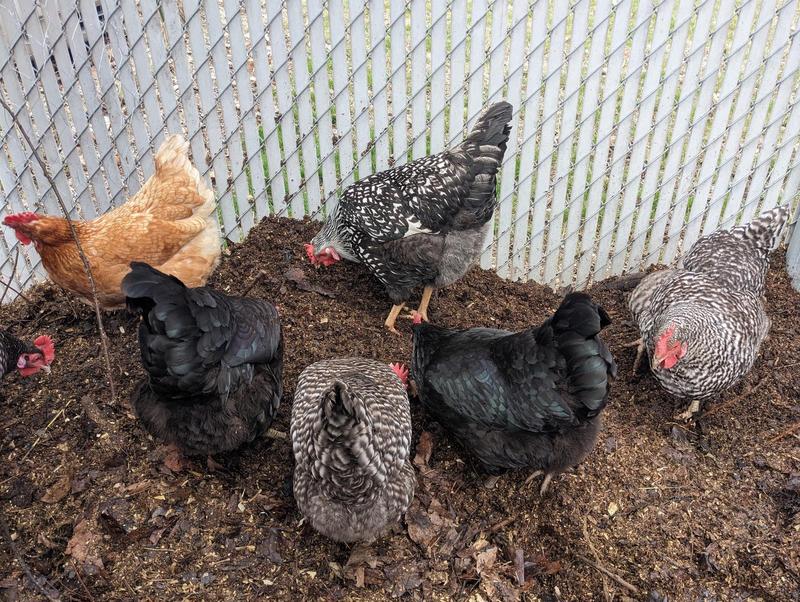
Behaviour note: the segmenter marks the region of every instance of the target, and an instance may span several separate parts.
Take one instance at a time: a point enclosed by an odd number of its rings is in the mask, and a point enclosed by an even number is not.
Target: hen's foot
[[[641,365],[643,354],[644,354],[645,346],[643,338],[640,338],[635,341],[623,345],[623,348],[637,347],[637,351],[633,366],[633,373],[637,374]]]
[[[545,474],[543,470],[540,469],[535,471],[530,474],[524,482],[522,486],[524,488],[528,486],[533,480]],[[547,482],[549,483],[549,479]]]
[[[427,285],[424,289],[421,301],[417,312],[421,317],[423,321],[428,322],[427,310],[431,297],[433,291],[433,287]]]
[[[540,496],[544,496],[547,491],[553,475],[549,473],[547,474],[546,474],[543,480],[542,484],[540,488]]]
[[[685,422],[691,422],[700,411],[700,400],[693,400],[687,410],[677,415],[675,419]]]
[[[483,482],[483,487],[490,490],[494,488],[500,479],[501,475],[494,475],[486,478]]]
[[[406,304],[402,303],[393,305],[385,322],[385,326],[388,330],[394,334],[399,335],[400,333],[396,330],[395,325],[396,319]]]
[[[208,455],[206,461],[207,468],[211,472],[220,472],[225,470],[225,466],[219,463],[210,455]]]
[[[288,436],[287,433],[270,428],[266,431],[265,436],[268,438],[280,440],[288,440]]]

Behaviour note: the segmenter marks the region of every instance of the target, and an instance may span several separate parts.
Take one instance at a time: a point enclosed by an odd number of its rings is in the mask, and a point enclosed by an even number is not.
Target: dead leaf
[[[613,501],[609,503],[607,510],[609,516],[612,517],[619,511],[619,506]]]
[[[187,462],[182,453],[176,448],[169,448],[164,456],[163,463],[167,468],[174,472],[180,472],[186,468]]]
[[[16,602],[19,598],[19,584],[18,586],[19,573],[15,573],[0,581],[0,598],[9,602]]]
[[[148,539],[153,546],[157,545],[163,536],[166,529],[166,528],[155,529],[150,535]]]
[[[561,564],[559,560],[551,561],[543,554],[539,553],[534,555],[531,562],[525,562],[525,568],[533,570],[531,571],[538,575],[552,575],[557,573],[562,569]]]
[[[374,569],[378,566],[379,562],[378,558],[374,556],[374,551],[370,546],[364,545],[354,547],[345,565],[345,568],[364,566],[368,566]]]
[[[112,499],[101,502],[99,506],[101,525],[111,534],[129,534],[136,529],[136,523],[132,514],[129,501],[123,498],[112,498]]]
[[[478,553],[474,556],[476,565],[476,571],[480,574],[493,567],[496,561],[497,557],[498,548],[494,546],[485,549],[485,550]]]
[[[95,531],[96,525],[94,520],[86,519],[82,519],[75,525],[72,536],[67,544],[66,550],[66,554],[72,556],[73,560],[81,565],[86,573],[91,575],[104,568],[104,565],[97,548],[101,539]]]
[[[124,486],[124,492],[128,494],[136,494],[146,490],[151,485],[151,481],[147,480],[137,482]]]
[[[442,515],[446,512],[437,499],[432,499],[427,512],[422,506],[418,499],[414,499],[406,514],[406,521],[409,537],[416,543],[427,549],[437,539],[453,526],[453,521]]]
[[[389,567],[385,571],[385,576],[394,585],[390,595],[396,598],[402,596],[407,592],[417,588],[422,584],[422,572],[419,565],[416,563],[405,561]]]
[[[407,511],[405,516],[409,537],[416,543],[426,547],[430,545],[438,533],[438,530],[427,513],[415,499]]]
[[[50,486],[41,498],[41,501],[50,504],[58,503],[66,497],[70,493],[71,487],[72,475],[65,471],[57,481]]]
[[[416,447],[416,454],[413,460],[413,463],[420,468],[427,468],[431,457],[435,440],[433,434],[427,431],[423,431],[420,436],[419,440]]]
[[[307,281],[305,274],[303,270],[295,267],[296,268],[289,268],[283,275],[285,279],[295,284],[297,288],[304,291],[317,293],[317,294],[331,298],[335,298],[336,295],[324,288],[317,285],[312,284]]]

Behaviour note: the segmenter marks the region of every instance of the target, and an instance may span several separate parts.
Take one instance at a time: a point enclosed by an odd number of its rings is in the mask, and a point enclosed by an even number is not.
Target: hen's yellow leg
[[[385,327],[391,332],[395,334],[400,334],[395,327],[395,322],[399,314],[405,305],[404,303],[393,305],[385,322]]]
[[[424,321],[428,322],[427,310],[431,297],[433,291],[433,287],[427,285],[424,289],[422,297],[417,313],[419,313]]]

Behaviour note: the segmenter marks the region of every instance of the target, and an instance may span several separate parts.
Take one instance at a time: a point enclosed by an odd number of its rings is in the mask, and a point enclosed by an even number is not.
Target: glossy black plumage
[[[616,374],[616,366],[608,349],[598,335],[610,321],[606,313],[585,294],[574,293],[567,296],[555,314],[541,325],[515,333],[495,329],[479,328],[457,331],[422,323],[414,326],[412,376],[423,404],[481,463],[490,474],[498,474],[507,469],[530,467],[552,475],[580,462],[593,447],[600,424],[600,413],[607,403],[610,379]]]
[[[166,275],[144,263],[131,263],[132,269],[122,282],[129,309],[140,311],[144,315],[138,331],[142,361],[149,378],[133,393],[132,402],[135,410],[149,432],[159,439],[177,444],[190,454],[211,454],[232,450],[252,440],[270,425],[281,400],[283,341],[277,309],[266,301],[229,296],[207,287],[187,288],[175,277]]]

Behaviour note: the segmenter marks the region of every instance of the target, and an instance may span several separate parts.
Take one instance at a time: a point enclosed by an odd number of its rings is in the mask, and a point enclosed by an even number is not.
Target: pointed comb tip
[[[51,337],[47,335],[41,335],[35,339],[34,346],[42,351],[46,362],[49,365],[53,360],[55,356],[55,348]]]
[[[404,364],[397,362],[399,363],[391,363],[390,367],[393,371],[398,377],[405,386],[408,382],[409,371],[408,367]]]

